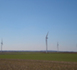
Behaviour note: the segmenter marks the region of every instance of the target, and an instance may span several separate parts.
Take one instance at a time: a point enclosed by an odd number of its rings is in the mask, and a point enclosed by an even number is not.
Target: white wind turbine
[[[1,40],[1,52],[2,52],[3,40]]]
[[[57,41],[57,52],[59,52],[59,43]]]
[[[46,36],[46,52],[47,54],[48,47],[47,38],[48,40],[48,35],[49,31]]]

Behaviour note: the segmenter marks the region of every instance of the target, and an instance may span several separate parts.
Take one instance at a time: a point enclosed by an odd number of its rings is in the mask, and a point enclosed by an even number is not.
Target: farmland
[[[58,61],[64,61],[73,62],[77,62],[77,53],[46,53],[48,54],[44,53],[32,52],[10,52],[12,53],[8,52],[10,53],[2,53],[0,54],[0,58],[7,59],[25,59],[38,60],[45,60]]]
[[[0,70],[76,70],[77,68],[77,53],[49,53],[45,54],[47,53],[35,52],[37,53],[33,52],[13,52],[9,53],[11,52],[6,53],[2,52],[4,53],[0,53]]]

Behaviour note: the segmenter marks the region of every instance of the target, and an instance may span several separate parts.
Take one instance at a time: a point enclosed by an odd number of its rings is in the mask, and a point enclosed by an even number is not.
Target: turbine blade
[[[46,36],[46,39],[49,33],[50,32],[48,32]]]

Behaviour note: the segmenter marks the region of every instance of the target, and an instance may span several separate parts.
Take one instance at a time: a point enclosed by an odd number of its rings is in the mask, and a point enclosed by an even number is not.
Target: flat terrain
[[[6,53],[2,52],[4,53],[0,53],[0,70],[77,70],[77,53],[46,53],[48,54],[44,53],[40,53],[28,52],[29,53],[25,52],[10,52],[12,53],[8,52]]]
[[[45,54],[47,53],[34,52],[9,52],[5,53],[0,53],[0,58],[7,59],[24,59],[37,60],[45,60],[58,61],[62,61],[73,62],[77,62],[77,53],[49,53]]]
[[[61,62],[57,61],[59,62],[55,61],[51,61],[37,60],[31,60],[17,59],[0,59],[0,70],[77,70],[77,63],[73,62]]]

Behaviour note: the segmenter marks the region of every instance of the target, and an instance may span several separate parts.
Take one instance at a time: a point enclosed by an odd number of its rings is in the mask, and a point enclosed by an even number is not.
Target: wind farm
[[[59,42],[57,42],[57,50],[52,51],[54,50],[48,50],[48,36],[49,32],[47,32],[45,39],[46,46],[46,50],[36,51],[25,51],[27,50],[23,51],[24,50],[20,51],[22,50],[18,51],[11,51],[13,50],[9,51],[7,51],[9,50],[5,51],[2,49],[3,45],[3,39],[1,39],[1,47],[0,60],[0,64],[4,64],[0,66],[0,69],[5,70],[10,69],[15,70],[17,69],[20,70],[18,69],[22,70],[24,69],[31,70],[41,69],[40,70],[42,69],[43,70],[47,69],[45,70],[55,69],[53,70],[59,69],[64,70],[62,69],[67,70],[71,69],[69,70],[76,69],[77,69],[77,52],[73,52],[63,51],[59,51]],[[5,67],[6,62],[7,64]],[[72,62],[73,65],[71,65]]]
[[[45,70],[46,69],[47,70],[52,69],[57,70],[55,69],[60,69],[64,70],[62,69],[66,70],[69,69],[67,70],[71,69],[69,70],[76,69],[77,69],[77,52],[63,52],[59,51],[59,44],[57,41],[57,50],[55,51],[48,51],[48,43],[47,38],[48,40],[48,33],[50,32],[48,32],[45,39],[46,41],[46,51],[2,51],[3,41],[2,39],[1,42],[1,47],[0,60],[0,64],[4,64],[0,66],[0,69],[6,70],[9,69],[15,70],[18,69],[24,70],[23,69],[31,70],[29,69],[33,70],[36,69],[40,69]],[[7,63],[6,67],[5,64],[5,63]],[[73,65],[71,65],[72,62]],[[12,65],[12,69],[11,67]]]
[[[6,69],[17,70],[17,69],[20,70],[18,69],[23,70],[25,69],[30,70],[39,70],[37,69],[44,70],[51,70],[49,69],[57,70],[55,69],[60,70],[58,69],[65,70],[70,70],[68,69],[72,70],[75,69],[76,70],[77,68],[77,52],[73,52],[63,51],[59,51],[59,42],[57,42],[57,48],[56,46],[57,49],[53,51],[54,50],[48,50],[48,43],[49,45],[48,40],[48,36],[49,32],[48,31],[45,38],[45,42],[46,46],[45,45],[46,50],[36,51],[25,51],[27,50],[23,51],[24,50],[20,51],[22,50],[18,51],[13,50],[9,51],[7,51],[9,50],[5,51],[2,49],[3,45],[3,39],[1,39],[1,45],[0,60],[0,66],[1,64],[0,69],[3,70],[8,70]],[[6,64],[7,62],[7,66]]]
[[[77,0],[0,0],[0,70],[77,70]]]

